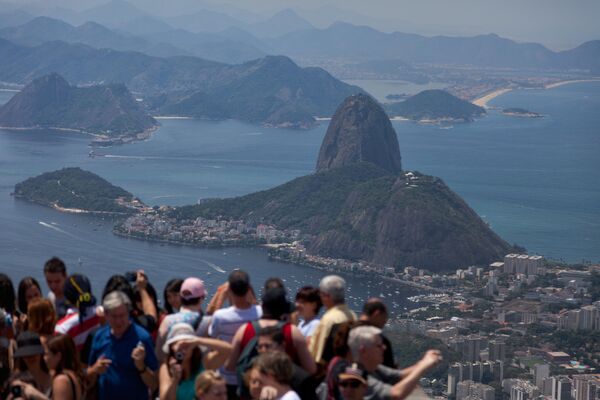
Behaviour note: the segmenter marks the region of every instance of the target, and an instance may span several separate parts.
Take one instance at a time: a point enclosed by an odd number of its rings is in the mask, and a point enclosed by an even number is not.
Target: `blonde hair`
[[[41,335],[53,335],[56,322],[56,314],[52,303],[49,299],[37,298],[29,302],[27,310],[28,330],[33,331]]]
[[[218,383],[225,382],[224,378],[217,372],[212,370],[205,370],[196,378],[195,383],[195,391],[197,396],[205,394],[209,391],[212,386]]]

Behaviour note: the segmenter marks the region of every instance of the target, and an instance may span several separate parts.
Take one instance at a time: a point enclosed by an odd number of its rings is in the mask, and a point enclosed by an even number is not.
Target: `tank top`
[[[181,380],[177,388],[176,395],[176,400],[187,400],[195,398],[195,381],[198,375],[202,373],[204,369],[202,364],[197,371],[185,380]]]

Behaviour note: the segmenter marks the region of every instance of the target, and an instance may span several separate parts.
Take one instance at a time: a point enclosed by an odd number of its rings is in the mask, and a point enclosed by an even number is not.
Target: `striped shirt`
[[[55,334],[66,334],[72,337],[74,341],[78,351],[82,351],[86,340],[91,331],[100,326],[101,321],[96,311],[96,306],[91,306],[86,311],[86,315],[80,323],[78,310],[70,309],[65,317],[58,321],[55,327]]]

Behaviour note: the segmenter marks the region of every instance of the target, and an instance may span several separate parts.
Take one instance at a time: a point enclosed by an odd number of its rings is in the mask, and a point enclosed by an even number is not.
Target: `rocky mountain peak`
[[[358,94],[346,98],[336,111],[331,121],[320,150],[316,168],[318,172],[361,162],[368,162],[376,165],[394,174],[401,171],[401,159],[399,146],[396,134],[387,115],[377,102],[366,94]]]

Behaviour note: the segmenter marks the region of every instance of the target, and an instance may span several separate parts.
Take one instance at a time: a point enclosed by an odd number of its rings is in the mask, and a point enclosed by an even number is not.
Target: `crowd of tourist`
[[[45,298],[38,282],[32,277],[22,278],[16,290],[9,276],[0,273],[0,399],[65,400],[100,399],[220,400],[231,399],[291,400],[300,399],[406,399],[417,386],[420,377],[442,360],[439,351],[430,350],[414,365],[400,370],[395,363],[391,344],[382,331],[388,320],[388,309],[379,298],[368,299],[359,317],[345,304],[346,286],[344,279],[335,275],[325,276],[316,287],[307,286],[300,289],[292,302],[282,280],[278,278],[268,278],[257,299],[248,274],[241,270],[233,270],[208,302],[208,293],[200,277],[170,280],[166,285],[161,299],[143,270],[112,276],[104,286],[101,299],[95,297],[89,277],[78,273],[69,275],[63,261],[55,257],[44,264],[44,276],[50,291]]]

